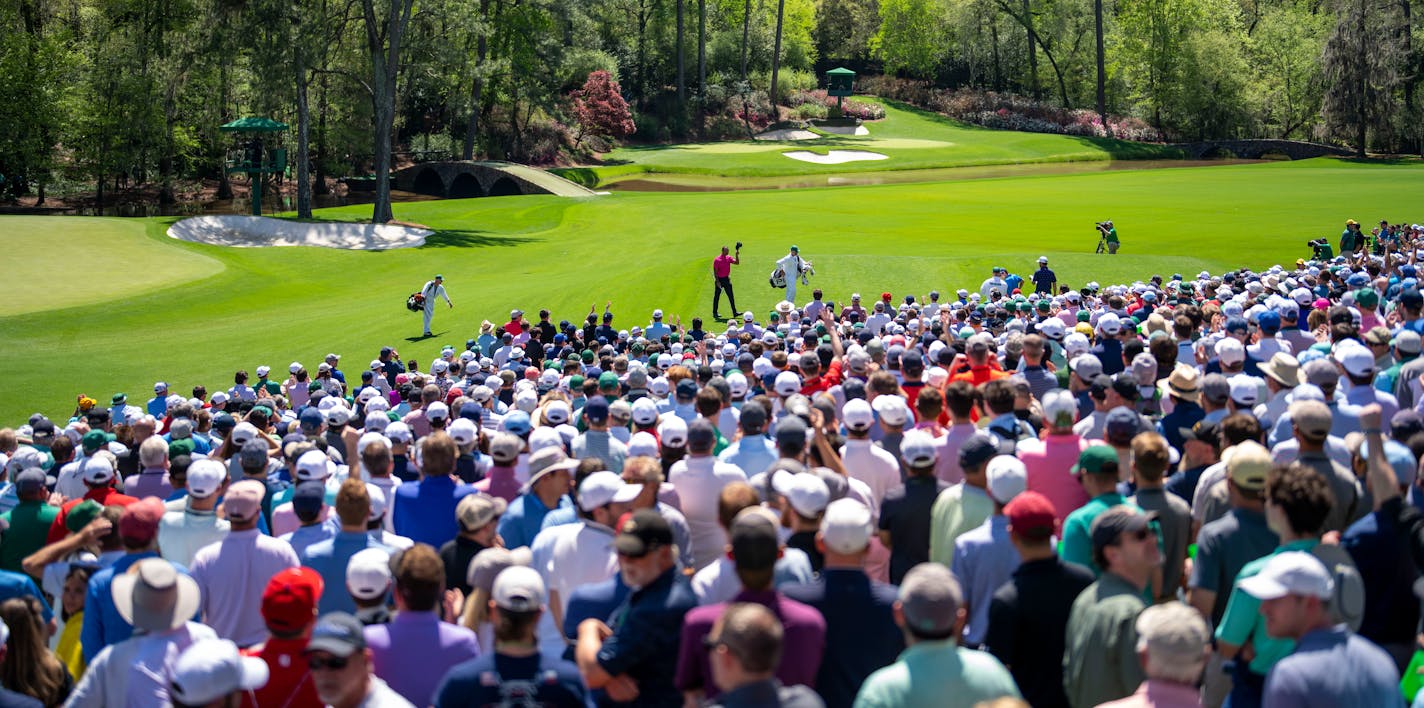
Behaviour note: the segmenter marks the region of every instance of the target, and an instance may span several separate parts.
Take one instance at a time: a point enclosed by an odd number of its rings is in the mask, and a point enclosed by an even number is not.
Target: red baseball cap
[[[146,544],[152,541],[156,536],[160,520],[166,510],[164,504],[156,497],[146,497],[127,506],[119,518],[118,531],[121,538],[137,543]]]
[[[1033,491],[1025,491],[1015,496],[1004,509],[1004,515],[1008,518],[1010,531],[1024,538],[1044,539],[1050,537],[1056,530],[1057,526],[1055,509],[1051,501],[1041,494]]]
[[[261,613],[268,628],[274,632],[287,633],[298,632],[316,619],[315,609],[323,591],[323,578],[314,570],[305,566],[280,570],[269,581],[263,593]]]

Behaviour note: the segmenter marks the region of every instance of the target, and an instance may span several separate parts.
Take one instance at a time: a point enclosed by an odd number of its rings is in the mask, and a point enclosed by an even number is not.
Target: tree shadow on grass
[[[451,247],[462,248],[501,247],[511,247],[540,241],[541,239],[513,236],[499,236],[486,232],[474,229],[437,229],[433,235],[427,237],[422,249]]]

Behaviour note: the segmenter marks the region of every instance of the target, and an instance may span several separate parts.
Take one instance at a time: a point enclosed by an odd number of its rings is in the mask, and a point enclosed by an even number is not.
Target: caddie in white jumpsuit
[[[801,276],[802,262],[799,256],[799,248],[794,245],[790,247],[790,253],[775,263],[784,272],[786,285],[784,300],[796,304],[796,289],[797,281]]]
[[[450,300],[443,285],[443,276],[437,274],[433,280],[426,282],[421,291],[424,297],[423,314],[423,336],[432,336],[431,325],[436,298],[444,298],[449,307],[453,309],[453,304]]]

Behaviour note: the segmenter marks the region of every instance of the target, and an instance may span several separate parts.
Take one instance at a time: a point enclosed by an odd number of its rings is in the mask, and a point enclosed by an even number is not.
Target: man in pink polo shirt
[[[1078,480],[1070,471],[1088,442],[1072,431],[1077,412],[1077,401],[1070,392],[1059,390],[1048,393],[1043,403],[1044,422],[1048,432],[1040,440],[1025,440],[1020,443],[1017,454],[1027,469],[1027,489],[1044,495],[1053,504],[1057,521],[1061,524],[1066,516],[1090,500]]]
[[[738,310],[735,304],[732,284],[730,278],[731,266],[740,264],[739,254],[741,242],[736,243],[736,253],[730,255],[727,247],[722,247],[720,255],[713,260],[713,271],[715,282],[713,310],[715,319],[722,319],[718,311],[721,294],[725,289],[729,304],[735,314]]]

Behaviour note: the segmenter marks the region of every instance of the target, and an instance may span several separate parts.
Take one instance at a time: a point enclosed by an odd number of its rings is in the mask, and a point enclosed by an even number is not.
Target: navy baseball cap
[[[300,482],[295,486],[292,497],[293,510],[297,512],[315,512],[320,510],[325,500],[325,491],[324,482],[313,480]]]
[[[1281,318],[1279,314],[1272,310],[1268,310],[1259,314],[1257,318],[1257,323],[1262,332],[1269,334],[1275,334],[1280,330],[1281,324]]]
[[[609,419],[609,403],[605,397],[598,395],[588,399],[583,408],[583,412],[590,422],[601,424]]]
[[[299,417],[299,421],[300,425],[306,428],[316,428],[322,425],[326,421],[322,413],[317,407],[309,406],[303,410]]]
[[[1232,317],[1227,319],[1224,329],[1227,333],[1246,333],[1249,329],[1249,324],[1246,319],[1239,317]]]
[[[477,402],[469,401],[461,405],[459,412],[459,417],[478,422],[482,420],[482,408]]]
[[[958,456],[958,460],[961,468],[970,468],[979,466],[998,454],[1000,448],[989,435],[982,433],[974,433],[961,444]]]

